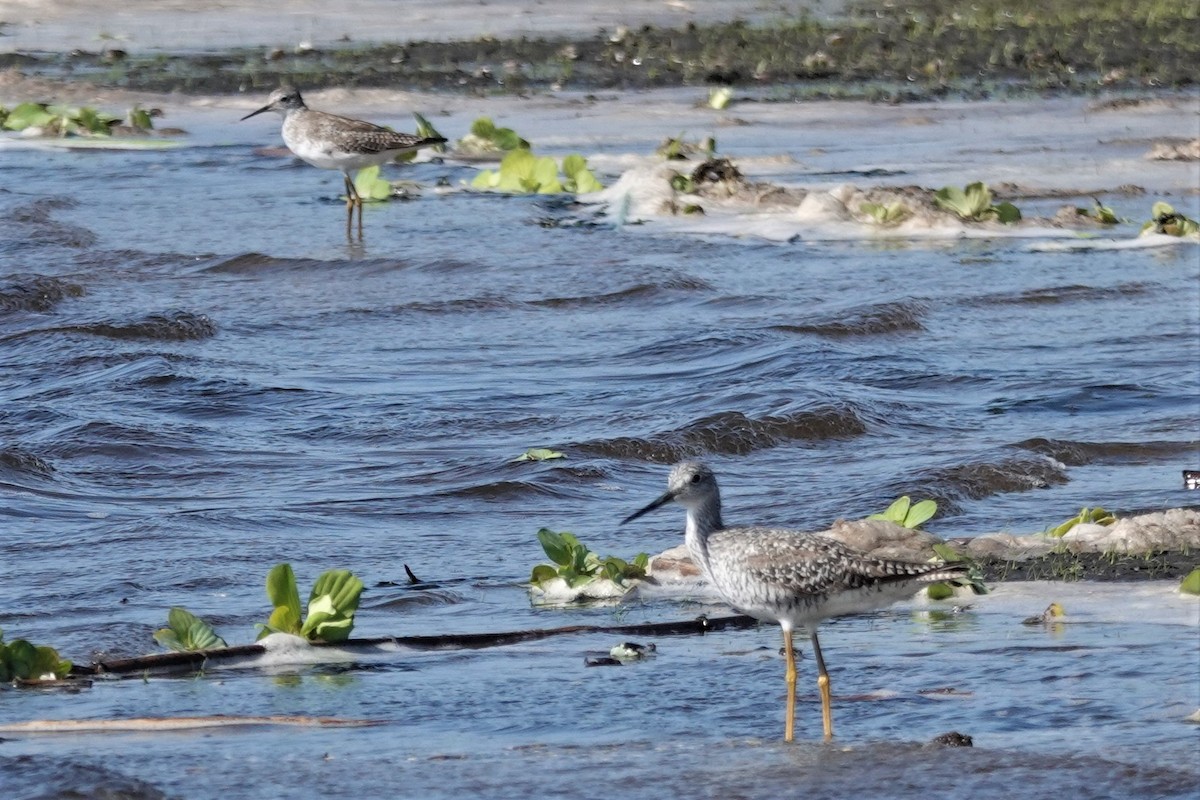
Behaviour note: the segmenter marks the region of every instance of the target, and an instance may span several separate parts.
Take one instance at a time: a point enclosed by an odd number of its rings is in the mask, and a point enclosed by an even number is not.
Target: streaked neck
[[[704,572],[709,573],[707,540],[709,535],[723,528],[720,501],[718,497],[700,506],[687,509],[685,533],[685,542],[694,559],[699,561],[699,565]]]

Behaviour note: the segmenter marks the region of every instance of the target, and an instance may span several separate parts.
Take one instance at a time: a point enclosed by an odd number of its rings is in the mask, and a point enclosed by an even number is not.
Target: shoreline
[[[44,10],[0,2],[0,70],[104,88],[195,94],[265,93],[284,81],[307,87],[386,88],[471,95],[523,95],[533,92],[639,90],[693,86],[734,86],[741,101],[782,102],[816,99],[860,99],[897,103],[955,98],[976,99],[1057,95],[1195,93],[1200,44],[1172,34],[1190,23],[1184,8],[1160,2],[1129,15],[1116,0],[1082,8],[1061,1],[1015,16],[1003,4],[924,0],[908,8],[861,9],[851,6],[818,16],[786,5],[770,14],[749,3],[704,4],[687,15],[664,4],[593,17],[572,6],[547,20],[515,1],[482,7],[483,14],[447,30],[432,9],[427,17],[417,12],[405,28],[369,25],[382,11],[375,3],[361,3],[334,18],[327,30],[352,30],[338,38],[297,38],[275,43],[247,43],[232,32],[239,24],[254,33],[267,10],[252,6],[236,9],[135,8],[113,18],[118,27],[105,31],[103,21],[65,1]],[[32,37],[41,15],[52,22],[59,39]],[[82,37],[91,44],[75,48],[61,45]],[[356,38],[368,32],[376,42]]]

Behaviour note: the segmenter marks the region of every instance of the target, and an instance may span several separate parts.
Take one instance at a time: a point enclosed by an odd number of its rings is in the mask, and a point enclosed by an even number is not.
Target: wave
[[[1038,455],[1019,455],[1014,457],[1003,457],[992,460],[982,460],[932,469],[922,474],[917,481],[917,487],[907,492],[915,497],[929,497],[937,501],[942,514],[956,513],[962,510],[961,501],[983,499],[994,495],[1029,491],[1069,483],[1065,464],[1050,457]]]
[[[0,286],[0,312],[8,313],[19,311],[47,312],[64,299],[84,296],[85,291],[81,285],[58,278],[39,275],[11,275],[4,279],[6,283]]]
[[[1094,442],[1033,438],[1016,443],[1015,447],[1041,454],[1071,466],[1080,466],[1094,463],[1107,464],[1124,464],[1147,463],[1176,460],[1182,457],[1196,458],[1200,453],[1200,441]]]
[[[857,437],[867,432],[867,425],[860,413],[849,404],[830,404],[807,410],[783,415],[771,415],[753,418],[737,411],[725,411],[702,418],[676,429],[644,437],[622,437],[575,444],[576,449],[594,456],[623,459],[642,459],[657,463],[673,463],[682,459],[710,454],[723,455],[744,455],[795,440],[823,440]]]
[[[0,449],[0,473],[6,472],[47,477],[56,471],[50,462],[35,454],[19,448]]]
[[[56,330],[76,332],[116,339],[179,341],[206,339],[216,335],[217,329],[215,322],[206,315],[180,310],[176,310],[158,314],[151,314],[137,320],[126,322],[106,321],[68,326]]]
[[[1131,282],[1109,287],[1099,287],[1074,284],[1062,286],[1037,288],[1016,292],[1003,292],[980,296],[966,301],[969,306],[1017,305],[1036,305],[1059,304],[1074,302],[1091,302],[1149,294],[1154,287],[1151,283]]]
[[[36,200],[28,206],[18,208],[9,213],[0,229],[7,235],[0,235],[0,242],[10,242],[14,249],[34,248],[49,245],[54,245],[76,249],[90,248],[96,244],[97,238],[93,232],[85,228],[54,220],[51,214],[54,210],[75,208],[79,201],[65,197],[49,197]]]
[[[811,334],[830,337],[868,336],[907,332],[921,332],[925,330],[922,319],[928,312],[928,304],[914,301],[902,301],[893,303],[867,305],[848,309],[825,318],[798,324],[783,324],[772,326],[773,330],[791,333]]]

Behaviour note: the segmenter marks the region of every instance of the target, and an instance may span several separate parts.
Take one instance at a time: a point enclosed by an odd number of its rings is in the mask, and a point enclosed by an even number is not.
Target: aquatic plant
[[[1150,220],[1143,224],[1140,234],[1157,233],[1180,237],[1200,235],[1200,224],[1175,210],[1170,204],[1160,201],[1153,204]]]
[[[8,130],[21,131],[37,129],[46,136],[89,135],[109,135],[111,126],[120,122],[120,118],[114,116],[90,107],[72,107],[30,102],[24,102],[11,109],[4,115],[3,127]]]
[[[901,201],[897,200],[886,205],[878,203],[866,202],[859,205],[858,209],[860,213],[868,216],[877,224],[885,226],[896,225],[912,214],[911,210]]]
[[[170,650],[182,652],[200,651],[226,647],[228,643],[217,635],[208,623],[181,607],[172,607],[168,614],[168,627],[157,631],[153,635],[156,642]]]
[[[130,127],[140,131],[149,131],[153,129],[152,114],[136,103],[127,113],[125,123]]]
[[[1107,225],[1112,225],[1119,224],[1120,221],[1111,207],[1105,206],[1097,199],[1094,199],[1094,204],[1092,208],[1076,207],[1076,213],[1080,216],[1086,217],[1096,222]]]
[[[71,662],[60,657],[54,648],[47,646],[36,646],[23,639],[16,639],[8,643],[4,642],[2,629],[0,629],[0,682],[6,683],[29,684],[58,680],[66,677],[71,669]]]
[[[558,162],[551,157],[537,157],[527,149],[517,149],[510,152],[503,159],[498,170],[482,170],[470,184],[474,188],[517,194],[536,193],[540,194],[585,193],[598,191],[604,187],[587,166],[586,159],[576,154],[566,156],[562,162],[562,177],[560,178]]]
[[[294,574],[290,564],[282,563],[275,566],[268,575],[266,584],[267,596],[275,607],[266,624],[260,625],[259,639],[276,632],[291,633],[312,640],[338,642],[346,640],[353,628],[353,619],[364,587],[363,582],[347,570],[329,570],[319,575],[310,594],[306,617],[302,621],[300,601]]]
[[[693,142],[685,139],[685,134],[681,132],[679,136],[666,139],[656,150],[654,154],[668,160],[685,160],[695,156],[701,156],[707,159],[713,157],[718,149],[715,137],[710,136],[698,141]]]
[[[365,202],[378,202],[387,200],[392,195],[392,186],[390,182],[379,177],[380,169],[379,165],[372,165],[356,171],[354,179],[354,186],[356,191]]]
[[[949,185],[934,192],[934,202],[939,208],[953,213],[965,221],[980,221],[995,220],[1005,224],[1015,223],[1021,219],[1020,211],[1012,204],[1005,202],[993,206],[991,190],[982,182],[974,182],[961,189]]]
[[[639,553],[630,563],[615,556],[600,557],[591,551],[569,532],[556,532],[543,527],[536,533],[544,551],[553,563],[537,565],[533,568],[529,582],[536,586],[557,578],[562,578],[570,588],[576,588],[599,578],[606,578],[622,586],[626,580],[644,577],[649,558],[646,553]]]
[[[565,454],[546,448],[531,448],[520,455],[513,459],[513,462],[540,461],[560,459],[566,458]]]
[[[1060,538],[1077,525],[1083,523],[1091,523],[1103,525],[1111,525],[1116,521],[1114,516],[1100,507],[1091,508],[1083,507],[1079,514],[1051,528],[1047,529],[1046,534],[1051,537]]]
[[[982,595],[988,593],[983,577],[983,570],[981,565],[973,559],[967,557],[945,543],[936,543],[932,547],[937,557],[947,564],[965,564],[968,568],[966,575],[951,581],[934,583],[926,587],[926,593],[930,600],[948,599],[954,596],[956,587],[970,588],[973,594]]]
[[[935,515],[937,510],[937,505],[935,501],[928,499],[912,504],[909,496],[903,496],[892,502],[884,512],[870,515],[866,519],[886,520],[910,529],[916,529]]]
[[[429,120],[414,111],[413,117],[417,122],[416,134],[423,139],[446,139]],[[417,151],[413,149],[412,153],[402,153],[394,159],[399,163],[404,164],[417,157]],[[434,144],[428,148],[436,153],[446,153],[446,144]]]
[[[489,117],[479,117],[473,123],[469,133],[457,142],[456,149],[463,153],[471,155],[484,155],[517,150],[529,150],[531,146],[529,142],[521,137],[512,128],[498,127]]]
[[[733,95],[733,90],[729,87],[723,86],[710,89],[709,96],[707,103],[709,107],[714,110],[724,110],[729,104]]]
[[[1184,593],[1194,595],[1200,595],[1200,567],[1196,567],[1183,579],[1178,590]]]

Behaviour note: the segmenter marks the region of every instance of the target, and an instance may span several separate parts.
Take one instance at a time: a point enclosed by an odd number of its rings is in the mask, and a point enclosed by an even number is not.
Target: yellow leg
[[[786,663],[787,701],[785,720],[785,742],[792,742],[794,737],[795,704],[797,675],[792,635],[792,629],[784,628],[783,633]]]
[[[829,676],[822,656],[815,628],[811,632],[811,640],[815,659],[818,671],[818,686],[821,699],[824,736],[827,740],[832,738],[833,734],[832,724],[831,693]]]
[[[347,236],[350,236],[356,208],[358,212],[358,232],[361,239],[363,222],[362,219],[362,211],[363,201],[355,188],[352,180],[348,173],[343,174],[347,200]]]

